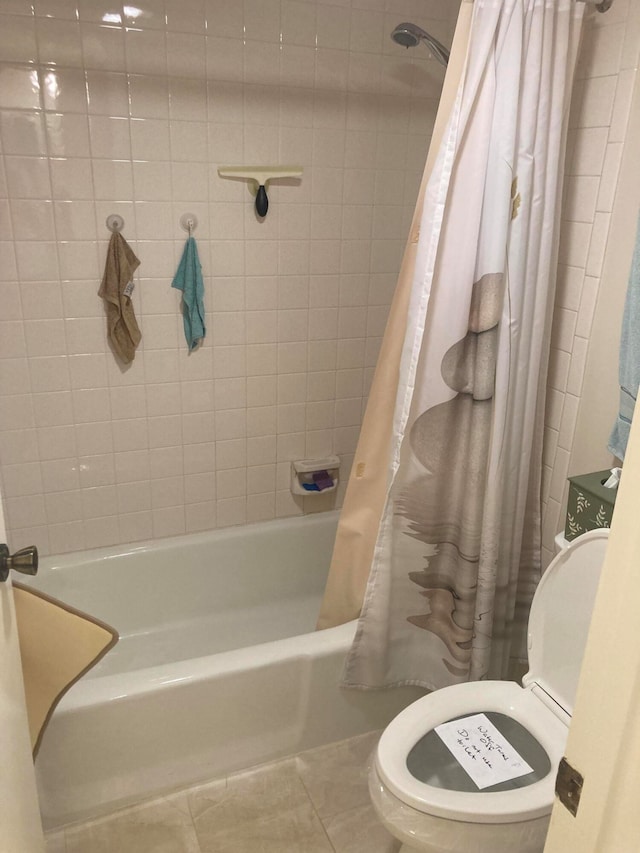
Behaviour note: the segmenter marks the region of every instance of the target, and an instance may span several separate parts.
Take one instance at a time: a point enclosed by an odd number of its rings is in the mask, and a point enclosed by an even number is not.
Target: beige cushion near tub
[[[34,759],[39,748],[44,730],[56,706],[67,690],[114,646],[118,639],[117,631],[100,621],[40,592],[13,581],[13,588],[29,725]]]

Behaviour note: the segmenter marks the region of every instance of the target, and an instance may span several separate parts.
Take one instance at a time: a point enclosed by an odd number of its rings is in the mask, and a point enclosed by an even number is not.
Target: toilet
[[[594,601],[608,539],[608,530],[596,530],[578,537],[556,556],[541,579],[533,599],[528,624],[528,671],[522,682],[490,681],[460,684],[436,691],[411,704],[390,723],[380,738],[369,774],[369,791],[376,814],[392,835],[402,842],[401,853],[542,853],[553,803],[557,767],[563,755]],[[468,761],[459,749],[472,750],[499,775],[505,762],[520,776],[493,783],[497,775],[476,782],[461,765]],[[453,731],[455,756],[441,739]],[[477,733],[497,730],[496,738],[479,741]]]

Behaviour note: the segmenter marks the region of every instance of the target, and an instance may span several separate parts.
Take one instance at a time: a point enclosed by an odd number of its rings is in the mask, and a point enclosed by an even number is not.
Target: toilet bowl
[[[577,538],[553,560],[540,582],[533,599],[528,626],[529,670],[522,683],[495,681],[464,683],[433,692],[410,705],[391,722],[381,736],[369,774],[369,789],[372,803],[383,825],[403,843],[402,852],[432,853],[542,853],[553,803],[557,768],[564,751],[590,621],[608,537],[608,530],[597,530]],[[454,721],[453,731],[466,734],[478,720],[495,726],[500,740],[492,743],[506,746],[500,761],[520,760],[515,778],[479,783],[464,769],[465,757],[455,745],[451,751],[435,728]],[[481,742],[477,757],[484,760]]]

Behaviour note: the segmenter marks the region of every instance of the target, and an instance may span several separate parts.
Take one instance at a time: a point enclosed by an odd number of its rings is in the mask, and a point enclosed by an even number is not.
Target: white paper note
[[[532,769],[483,713],[473,715],[436,726],[436,732],[459,763],[479,788],[483,789],[530,773]]]

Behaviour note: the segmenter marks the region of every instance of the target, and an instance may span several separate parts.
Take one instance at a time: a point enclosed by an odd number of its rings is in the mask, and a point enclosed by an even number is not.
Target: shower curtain
[[[539,506],[543,405],[556,263],[562,170],[570,92],[584,4],[569,0],[475,0],[461,78],[424,191],[417,241],[409,244],[401,278],[410,278],[410,288],[390,314],[403,335],[396,372],[379,365],[370,404],[380,413],[386,457],[370,452],[368,435],[376,425],[368,410],[347,493],[319,624],[321,628],[357,615],[364,576],[368,575],[356,636],[345,666],[344,684],[368,688],[412,683],[433,689],[464,681],[506,675],[516,611],[527,607],[539,576]],[[363,485],[382,468],[383,489],[373,490],[370,504]],[[384,393],[392,379],[397,385],[386,405],[393,417],[384,437]],[[394,352],[391,329],[385,336],[383,351]],[[357,536],[358,518],[374,536]]]

